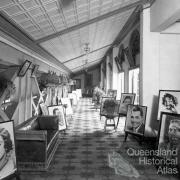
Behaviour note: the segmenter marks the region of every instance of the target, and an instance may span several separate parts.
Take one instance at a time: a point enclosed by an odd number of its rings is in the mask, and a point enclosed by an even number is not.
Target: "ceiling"
[[[57,61],[72,72],[74,73],[83,69],[84,68],[85,60],[88,59],[86,67],[92,66],[99,63],[102,59],[107,51],[110,47],[137,6],[141,5],[143,3],[147,2],[147,0],[0,0],[0,13],[12,26],[16,28],[32,42],[31,46],[37,47],[37,51],[42,50],[40,54],[47,53],[52,57],[52,61]],[[86,43],[88,43],[90,50],[87,58],[84,49]],[[9,34],[13,34],[8,28]],[[19,37],[16,39],[20,39],[20,35]]]

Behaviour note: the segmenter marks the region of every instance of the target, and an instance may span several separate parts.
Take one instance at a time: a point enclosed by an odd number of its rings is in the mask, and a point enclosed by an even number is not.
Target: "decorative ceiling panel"
[[[121,30],[134,9],[132,9],[125,12],[113,16],[98,22],[89,25],[79,29],[80,30],[73,31],[60,36],[45,42],[41,43],[41,46],[45,49],[70,69],[76,68],[77,67],[83,65],[84,60],[85,56],[82,56],[85,54],[84,49],[84,47],[85,43],[89,43],[90,52],[96,51],[94,53],[90,53],[88,57],[88,62],[90,63],[94,61],[96,59],[100,59],[102,58],[109,47],[108,45],[111,45],[115,39],[119,32]],[[107,48],[102,48],[105,46]]]
[[[0,0],[0,11],[2,15],[29,36],[34,42],[38,43],[48,52],[54,57],[68,67],[72,69],[82,65],[82,60],[84,57],[84,44],[89,43],[90,52],[89,63],[93,63],[94,61],[103,57],[109,47],[113,42],[123,27],[134,10],[136,6],[134,4],[133,8],[128,8],[117,13],[115,11],[121,8],[143,0]],[[116,13],[110,15],[108,14],[114,12]],[[52,38],[48,37],[52,36]]]

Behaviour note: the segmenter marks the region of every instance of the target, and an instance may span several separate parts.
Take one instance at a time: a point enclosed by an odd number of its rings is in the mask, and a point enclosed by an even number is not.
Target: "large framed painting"
[[[61,131],[67,129],[67,125],[65,115],[65,111],[63,105],[57,105],[59,106],[54,105],[56,106],[48,106],[49,115],[54,115],[59,116],[59,130]]]
[[[14,124],[12,120],[11,121],[1,122],[0,125],[0,179],[4,179],[14,174],[17,170],[16,153],[15,143],[14,134]]]
[[[174,114],[180,114],[180,89],[179,91],[175,90],[159,90],[159,96],[158,111],[157,120],[160,120],[160,113],[163,112],[168,112]]]
[[[161,112],[160,121],[160,123],[158,135],[158,141],[157,146],[159,154],[157,155],[163,158],[169,158],[170,160],[178,158],[178,159],[180,158],[176,156],[180,156],[180,114],[174,114],[166,112]],[[162,153],[165,152],[167,153]],[[178,165],[177,163],[176,165]]]
[[[145,125],[146,119],[147,108],[146,106],[136,105],[129,104],[128,107],[126,119],[125,128],[125,132],[127,132],[135,134],[144,136],[145,129]]]
[[[124,115],[128,114],[127,113],[129,103],[130,104],[134,104],[135,96],[135,94],[133,93],[121,93],[121,97],[119,109],[119,114]]]

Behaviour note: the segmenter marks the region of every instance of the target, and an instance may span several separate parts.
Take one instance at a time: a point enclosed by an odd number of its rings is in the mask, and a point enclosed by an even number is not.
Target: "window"
[[[120,99],[121,97],[121,93],[124,93],[124,72],[120,72],[119,74],[118,72],[118,76],[117,81],[118,79],[117,86],[117,99]]]
[[[139,67],[131,70],[129,70],[129,93],[134,93],[136,94],[136,98],[135,99],[134,104],[139,104]]]

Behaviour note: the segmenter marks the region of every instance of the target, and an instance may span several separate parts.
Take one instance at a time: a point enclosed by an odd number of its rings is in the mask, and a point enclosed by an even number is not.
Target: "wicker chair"
[[[119,113],[118,115],[119,103],[121,102],[116,100],[112,98],[110,99],[106,99],[104,102],[103,108],[102,113],[103,111],[103,116],[106,118],[104,126],[104,130],[106,131],[106,127],[113,126],[115,130],[116,128],[115,118],[118,117]],[[108,123],[109,120],[110,122],[113,121],[113,123]]]

